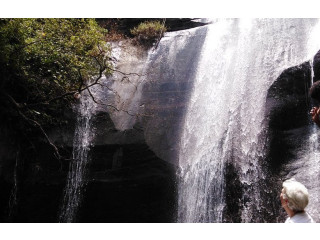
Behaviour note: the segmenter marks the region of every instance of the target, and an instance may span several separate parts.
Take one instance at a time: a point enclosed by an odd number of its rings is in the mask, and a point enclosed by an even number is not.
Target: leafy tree
[[[0,19],[0,26],[0,105],[1,122],[11,124],[18,134],[30,128],[37,128],[53,148],[58,158],[60,158],[58,150],[45,133],[44,127],[64,120],[60,118],[62,110],[71,104],[74,94],[82,91],[97,83],[103,75],[111,74],[110,47],[105,41],[106,30],[100,27],[94,19],[51,19]]]

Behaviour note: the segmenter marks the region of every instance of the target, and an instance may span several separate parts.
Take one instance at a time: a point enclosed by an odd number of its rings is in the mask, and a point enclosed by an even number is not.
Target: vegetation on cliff
[[[131,34],[135,37],[137,41],[143,45],[147,45],[148,46],[153,44],[161,39],[167,30],[164,23],[160,23],[160,21],[147,21],[139,24],[138,26],[131,29]]]
[[[60,157],[57,149],[46,135],[45,128],[53,124],[63,123],[63,111],[67,109],[74,99],[74,95],[88,89],[88,79],[94,77],[92,84],[97,83],[104,74],[108,75],[112,72],[110,61],[110,48],[105,40],[106,30],[100,27],[94,19],[0,19],[0,26],[0,103],[0,112],[2,124],[11,128],[19,137],[25,135],[28,140],[33,139],[37,130],[53,148],[58,158]]]
[[[61,158],[58,149],[50,140],[46,133],[47,129],[51,129],[53,125],[66,124],[65,112],[71,112],[70,108],[75,100],[74,96],[89,88],[88,79],[94,77],[96,78],[91,80],[92,84],[98,84],[101,77],[112,73],[111,62],[111,50],[107,42],[116,41],[131,37],[138,43],[146,47],[152,46],[156,47],[164,33],[169,29],[176,30],[190,25],[192,19],[61,19],[0,19],[0,119],[1,123],[0,130],[5,129],[9,135],[15,135],[18,142],[25,141],[21,146],[37,146],[36,142],[41,138],[51,146],[57,157]],[[110,105],[115,110],[128,112]]]
[[[76,97],[83,91],[98,83],[102,76],[111,74],[113,70],[111,66],[111,48],[107,41],[115,41],[128,37],[119,30],[121,24],[127,19],[57,19],[53,18],[45,19],[21,19],[0,19],[0,114],[1,128],[6,129],[9,135],[14,136],[13,146],[22,146],[33,151],[36,157],[36,149],[39,141],[44,141],[49,145],[58,159],[66,158],[70,156],[61,156],[61,152],[49,138],[46,131],[54,125],[62,125],[66,123],[65,113],[70,111],[72,104],[76,101]],[[138,39],[139,43],[146,45],[153,44],[162,37],[166,29],[165,25],[158,20],[148,21],[141,21],[132,28],[132,37]],[[111,29],[109,33],[106,29]],[[91,83],[88,83],[89,78]]]

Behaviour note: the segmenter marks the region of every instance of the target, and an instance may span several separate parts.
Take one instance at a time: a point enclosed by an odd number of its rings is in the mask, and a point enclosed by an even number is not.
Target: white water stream
[[[62,205],[60,212],[59,221],[62,222],[68,222],[68,223],[76,221],[77,213],[79,207],[81,203],[82,194],[84,189],[87,166],[90,159],[88,154],[90,149],[91,144],[93,139],[94,133],[90,123],[92,115],[95,110],[96,105],[95,103],[87,92],[83,92],[78,109],[78,113],[76,127],[74,136],[73,147],[73,158],[69,165],[69,169],[66,186],[64,191],[64,195]]]
[[[216,21],[209,26],[194,80],[194,87],[185,119],[180,148],[179,161],[181,169],[179,179],[178,222],[222,222],[225,205],[225,169],[226,163],[231,162],[236,168],[242,184],[246,187],[242,197],[243,207],[241,216],[242,222],[256,222],[262,220],[253,214],[263,205],[257,182],[266,178],[260,164],[265,155],[265,125],[264,116],[267,91],[273,82],[283,70],[301,63],[311,58],[308,45],[312,31],[318,20],[314,19],[224,19]]]

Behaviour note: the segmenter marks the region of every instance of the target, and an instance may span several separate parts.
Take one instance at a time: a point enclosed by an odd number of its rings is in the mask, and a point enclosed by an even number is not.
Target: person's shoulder
[[[310,214],[306,213],[307,217],[308,215],[309,223],[316,223],[313,219]]]
[[[288,217],[285,222],[286,223],[295,223],[290,219],[292,218]]]
[[[296,214],[290,219],[292,223],[314,223],[313,219],[312,218],[308,213],[304,212],[302,213],[298,213]]]

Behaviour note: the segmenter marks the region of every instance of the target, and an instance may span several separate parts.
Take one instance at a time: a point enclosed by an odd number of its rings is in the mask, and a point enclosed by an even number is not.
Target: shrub
[[[136,27],[130,30],[131,34],[135,36],[137,41],[144,45],[151,45],[155,42],[162,37],[167,30],[165,26],[158,21],[148,21],[141,23]]]

